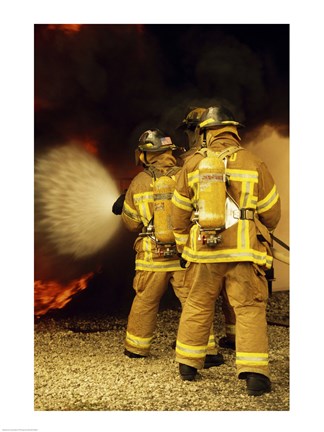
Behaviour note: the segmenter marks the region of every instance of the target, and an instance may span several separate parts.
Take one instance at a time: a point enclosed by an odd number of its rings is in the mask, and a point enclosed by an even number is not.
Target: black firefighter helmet
[[[201,116],[199,126],[201,132],[206,129],[215,127],[216,126],[220,126],[233,125],[239,127],[243,127],[243,125],[234,119],[234,117],[230,110],[223,106],[214,106],[206,109]]]
[[[138,150],[145,152],[163,152],[167,150],[174,150],[178,147],[172,143],[171,137],[168,136],[159,129],[152,129],[146,131],[141,135],[139,139]]]
[[[189,107],[187,110],[184,118],[180,125],[176,128],[179,130],[184,130],[188,129],[189,130],[194,131],[199,124],[201,116],[205,110],[205,108],[195,107]]]

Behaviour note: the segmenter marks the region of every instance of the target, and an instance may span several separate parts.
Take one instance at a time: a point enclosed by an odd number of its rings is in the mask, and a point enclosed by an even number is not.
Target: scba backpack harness
[[[197,152],[204,157],[199,164],[198,199],[195,206],[195,211],[193,220],[199,227],[199,233],[198,240],[210,247],[215,247],[222,239],[220,232],[237,223],[239,219],[245,219],[254,220],[254,209],[240,209],[238,204],[230,195],[227,189],[229,182],[229,177],[226,173],[227,158],[238,151],[244,150],[242,147],[232,146],[218,153],[206,148],[201,149]]]
[[[173,167],[164,173],[152,166],[148,166],[144,171],[153,178],[153,215],[147,226],[139,236],[149,236],[155,243],[159,254],[166,258],[173,257],[177,255],[176,245],[171,222],[171,211],[172,205],[171,201],[176,184],[174,179],[172,177],[182,168],[178,167]]]

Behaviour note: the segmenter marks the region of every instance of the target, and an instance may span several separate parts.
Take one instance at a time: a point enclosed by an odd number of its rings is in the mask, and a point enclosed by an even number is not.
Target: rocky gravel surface
[[[235,353],[227,349],[220,349],[225,359],[225,365],[200,371],[198,381],[190,382],[181,381],[172,345],[175,340],[180,311],[176,309],[166,309],[159,312],[156,331],[150,357],[143,359],[130,359],[123,354],[123,344],[127,320],[126,316],[83,315],[66,317],[62,316],[45,316],[35,322],[34,351],[34,411],[289,411],[289,292],[272,293],[268,306],[268,313],[270,352],[270,362],[272,377],[272,392],[258,397],[251,397],[246,394],[245,381],[237,379],[235,367]],[[219,303],[216,304],[215,331],[217,339],[224,335],[224,325]]]

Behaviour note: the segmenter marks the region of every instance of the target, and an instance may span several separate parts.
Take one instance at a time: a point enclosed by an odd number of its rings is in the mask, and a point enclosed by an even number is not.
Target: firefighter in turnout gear
[[[199,125],[203,140],[203,149],[192,156],[181,169],[173,197],[172,220],[178,251],[182,253],[182,258],[188,262],[185,277],[185,284],[190,283],[190,290],[182,312],[177,336],[176,359],[182,380],[194,380],[197,372],[203,366],[210,326],[214,315],[215,302],[226,279],[225,288],[229,301],[235,312],[236,324],[236,364],[238,378],[246,380],[248,394],[256,396],[271,391],[271,387],[268,354],[268,343],[266,313],[268,293],[265,269],[271,268],[273,259],[270,246],[271,242],[270,234],[276,227],[280,219],[280,198],[271,174],[263,161],[239,145],[241,140],[238,131],[240,125],[226,108],[218,106],[207,109],[202,116]],[[200,173],[201,162],[208,157],[217,159],[223,162],[225,168],[223,176],[218,172]],[[226,192],[224,213],[226,218],[208,213],[215,200],[225,200],[212,194],[218,189]],[[206,215],[211,219],[215,216],[215,223],[204,227],[200,224]],[[211,192],[207,203],[206,192],[208,187]],[[217,219],[224,220],[217,225]]]
[[[160,301],[170,283],[182,307],[185,303],[189,288],[184,285],[184,270],[180,265],[171,224],[171,201],[176,179],[180,169],[176,164],[176,159],[172,153],[176,148],[171,139],[158,129],[153,129],[144,132],[140,137],[138,147],[135,153],[137,164],[141,163],[144,169],[133,179],[126,193],[121,216],[126,228],[138,234],[134,244],[134,248],[136,252],[135,265],[135,276],[132,284],[136,294],[129,314],[125,342],[125,355],[131,358],[147,357],[149,353],[155,329]],[[222,355],[217,353],[215,345],[214,335],[210,334],[207,341],[208,353],[203,366],[207,368],[224,363]]]
[[[200,133],[199,125],[201,116],[205,112],[206,108],[198,107],[188,108],[187,112],[182,122],[178,127],[178,129],[183,131],[187,135],[188,143],[188,150],[180,155],[180,157],[183,161],[182,165],[190,157],[197,151],[201,149],[203,136]],[[228,300],[225,289],[223,289],[221,293],[222,301],[222,310],[225,322],[225,336],[220,338],[218,342],[219,346],[223,348],[227,348],[235,350],[235,313]]]
[[[188,142],[188,150],[180,156],[183,160],[185,160],[192,155],[201,148],[201,136],[199,133],[199,129],[198,127],[200,118],[205,109],[206,108],[197,107],[195,108],[189,108],[183,120],[177,129],[182,131],[186,134]]]

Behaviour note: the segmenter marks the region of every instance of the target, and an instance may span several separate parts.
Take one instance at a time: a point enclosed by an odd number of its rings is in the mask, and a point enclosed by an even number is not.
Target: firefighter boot
[[[202,368],[206,369],[224,364],[224,360],[223,355],[219,353],[219,354],[214,355],[210,354],[207,354],[205,358],[204,367]]]
[[[182,380],[193,381],[197,374],[197,369],[188,365],[179,363],[179,370]]]
[[[250,372],[246,374],[246,379],[247,391],[248,395],[253,396],[259,396],[265,393],[269,393],[271,390],[271,383],[269,379],[269,378],[262,374]]]
[[[145,356],[138,354],[133,353],[129,351],[126,349],[125,348],[124,353],[125,355],[130,358],[145,358]]]

